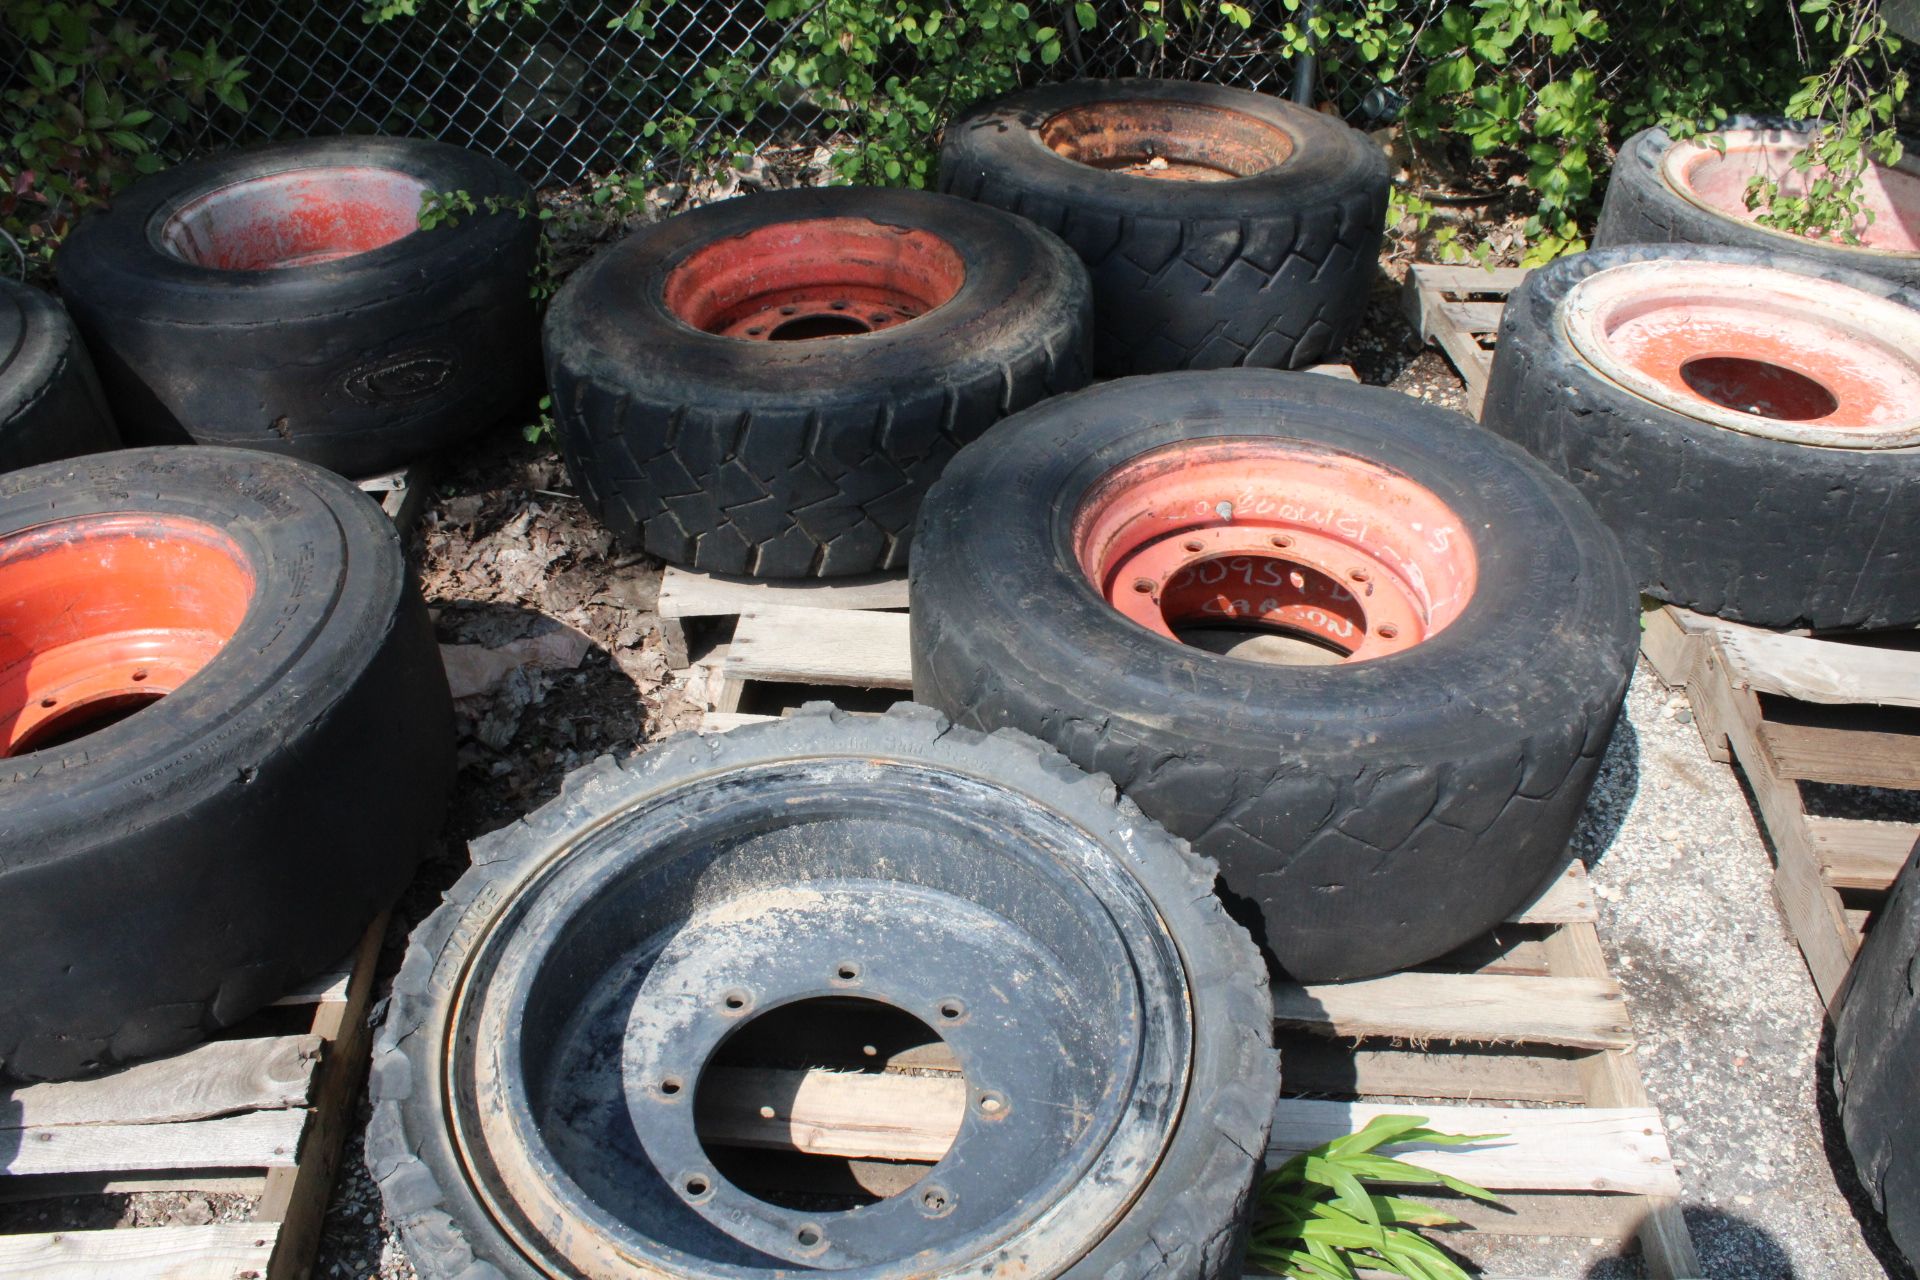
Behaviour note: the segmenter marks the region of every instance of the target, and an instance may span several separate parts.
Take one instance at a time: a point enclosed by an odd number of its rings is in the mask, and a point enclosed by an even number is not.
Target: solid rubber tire
[[[0,760],[0,1073],[18,1078],[63,1078],[171,1050],[228,1026],[343,958],[372,919],[394,901],[441,824],[453,774],[452,705],[424,604],[409,577],[396,531],[377,505],[344,480],[310,464],[224,448],[134,449],[0,475],[0,535],[71,516],[150,511],[214,524],[241,547],[255,578],[255,596],[231,641],[179,689],[118,723],[70,743]]]
[[[1092,272],[1096,313],[1095,369],[1104,377],[1178,369],[1243,366],[1301,368],[1336,354],[1364,316],[1386,217],[1390,173],[1383,152],[1364,135],[1332,117],[1265,95],[1211,84],[1161,80],[1078,80],[1025,89],[975,107],[946,128],[940,159],[939,189],[1018,213],[1064,238]],[[1058,155],[1043,143],[1038,129],[1064,109],[1091,103],[1157,100],[1227,109],[1275,126],[1291,136],[1295,151],[1275,169],[1238,180],[1194,183],[1161,181],[1092,168]]]
[[[760,764],[818,756],[907,761],[963,773],[1018,793],[1067,817],[1108,848],[1150,895],[1173,939],[1193,997],[1194,1059],[1181,1118],[1146,1187],[1107,1236],[1063,1274],[1078,1280],[1117,1276],[1220,1280],[1240,1275],[1251,1208],[1279,1086],[1266,975],[1257,950],[1209,891],[1215,869],[1141,816],[1105,779],[1083,774],[1042,744],[1020,734],[979,735],[919,706],[900,705],[880,717],[856,717],[819,703],[778,724],[747,726],[722,735],[682,735],[621,761],[606,756],[568,776],[560,796],[522,821],[473,843],[473,865],[411,937],[375,1047],[366,1159],[414,1267],[424,1280],[487,1276],[528,1280],[545,1275],[507,1242],[476,1199],[446,1133],[448,1112],[442,1087],[445,1031],[460,969],[518,889],[603,817],[692,781]]]
[[[1897,879],[1854,961],[1834,1024],[1834,1078],[1843,1131],[1862,1183],[1876,1208],[1884,1213],[1891,1237],[1909,1261],[1920,1261],[1920,850],[1918,846]]]
[[[1711,425],[1651,403],[1604,377],[1572,346],[1557,315],[1564,297],[1577,282],[1607,267],[1645,261],[1698,261],[1779,270],[1844,286],[1919,309],[1920,291],[1904,289],[1881,277],[1836,268],[1798,254],[1734,247],[1667,245],[1619,247],[1570,256],[1531,273],[1507,300],[1482,413],[1483,425],[1525,447],[1578,488],[1618,536],[1641,589],[1655,598],[1730,620],[1774,628],[1869,629],[1920,623],[1920,448],[1852,449],[1805,446]]]
[[[1808,257],[1828,267],[1878,275],[1909,287],[1920,287],[1920,253],[1889,253],[1809,238],[1709,211],[1676,193],[1661,175],[1661,165],[1674,140],[1666,130],[1656,126],[1632,135],[1620,149],[1611,172],[1592,243],[1595,249],[1637,244],[1672,243],[1733,246]],[[1723,124],[1723,131],[1753,130],[1805,136],[1819,128],[1817,122],[1764,116],[1733,116]]]
[[[1632,589],[1615,543],[1574,490],[1524,454],[1453,414],[1387,391],[1301,374],[1240,370],[1128,379],[1055,400],[1007,421],[962,453],[927,500],[910,584],[914,696],[975,727],[1016,727],[1052,743],[1082,767],[1109,775],[1145,812],[1220,864],[1224,889],[1264,920],[1264,943],[1285,974],[1304,982],[1369,977],[1437,957],[1499,923],[1560,868],[1621,706],[1637,643]],[[1416,647],[1362,663],[1290,668],[1224,657],[1162,638],[1118,614],[1085,578],[1074,556],[1069,527],[1083,495],[1106,472],[1161,444],[1232,436],[1294,439],[1371,460],[1423,484],[1462,518],[1478,556],[1478,585],[1463,615]]]
[[[0,280],[0,472],[116,448],[120,442],[87,353],[64,309],[51,296],[28,286]]]
[[[525,206],[531,189],[501,162],[442,143],[400,138],[345,137],[272,144],[192,162],[142,180],[116,196],[110,208],[84,218],[55,257],[59,289],[92,351],[116,418],[131,443],[220,443],[306,459],[353,477],[376,474],[461,439],[531,404],[538,378],[538,329],[530,286],[540,223],[516,209],[487,213],[487,200]],[[470,194],[478,211],[360,254],[319,264],[255,271],[225,270],[190,263],[159,248],[152,231],[178,203],[219,186],[297,169],[344,165],[390,168],[420,179],[431,192]]]
[[[673,563],[716,573],[778,578],[843,576],[904,567],[920,498],[956,451],[1002,416],[1087,382],[1091,319],[1087,274],[1056,239],[1015,218],[926,191],[841,187],[738,198],[685,213],[629,237],[574,274],[548,311],[544,343],[558,437],[570,473],[589,509],[621,540]],[[965,264],[966,278],[951,300],[910,322],[872,333],[802,342],[755,341],[702,332],[673,315],[664,301],[665,280],[677,264],[704,247],[777,224],[825,218],[858,218],[930,231],[947,240]]]

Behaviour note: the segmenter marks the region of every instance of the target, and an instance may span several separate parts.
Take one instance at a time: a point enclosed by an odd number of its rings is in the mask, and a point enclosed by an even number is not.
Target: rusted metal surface
[[[1425,487],[1385,467],[1351,456],[1278,442],[1240,439],[1176,445],[1146,455],[1102,480],[1083,505],[1073,527],[1080,567],[1118,612],[1166,637],[1192,641],[1196,632],[1225,628],[1298,637],[1346,662],[1376,658],[1417,645],[1457,618],[1474,592],[1478,563],[1460,518]]]
[[[372,251],[417,231],[420,208],[428,187],[420,180],[394,170],[362,165],[292,170],[236,183],[195,195],[167,213],[153,230],[155,241],[167,254],[196,265],[226,271],[264,271],[322,264]]]
[[[1113,100],[1082,105],[1055,114],[1040,124],[1039,139],[1058,155],[1091,167],[1143,178],[1180,181],[1230,181],[1264,172],[1285,163],[1294,151],[1294,140],[1286,131],[1238,111],[1179,102]]]
[[[237,630],[253,599],[254,576],[237,545],[217,528],[192,520],[150,513],[57,520],[0,539],[0,758],[55,745],[104,728],[179,688],[210,661]]]
[[[1575,348],[1603,376],[1662,407],[1716,426],[1794,443],[1833,448],[1898,448],[1920,444],[1920,311],[1843,285],[1783,271],[1695,261],[1648,261],[1607,268],[1577,283],[1562,303],[1561,322]]]
[[[679,320],[706,333],[749,340],[784,341],[850,336],[895,327],[933,311],[951,299],[964,283],[966,271],[959,254],[940,236],[925,230],[842,216],[781,223],[706,245],[675,266],[664,284],[664,302]]]

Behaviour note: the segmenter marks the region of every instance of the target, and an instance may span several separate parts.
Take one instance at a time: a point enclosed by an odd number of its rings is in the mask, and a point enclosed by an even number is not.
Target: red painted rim
[[[1778,182],[1784,196],[1805,196],[1811,184],[1831,177],[1825,167],[1814,166],[1804,173],[1794,169],[1794,162],[1806,146],[1805,140],[1795,135],[1759,130],[1732,130],[1673,145],[1662,163],[1667,182],[1695,204],[1728,218],[1754,225],[1762,210],[1749,209],[1746,200],[1747,187],[1758,177]],[[1856,225],[1857,246],[1834,241],[1834,247],[1897,255],[1920,255],[1920,174],[1907,161],[1893,168],[1871,163],[1862,178],[1861,202],[1874,216]]]
[[[1777,269],[1691,259],[1657,259],[1611,266],[1577,282],[1561,304],[1560,321],[1571,343],[1598,372],[1648,400],[1688,417],[1737,431],[1807,445],[1843,448],[1908,448],[1920,442],[1920,315],[1898,302],[1838,284]]]
[[[664,287],[665,306],[678,320],[706,333],[749,340],[785,341],[854,336],[893,328],[940,308],[960,290],[966,274],[962,258],[946,240],[929,231],[857,218],[827,218],[775,224],[701,247],[670,271]]]
[[[1076,163],[1129,176],[1172,181],[1228,181],[1252,176],[1282,165],[1293,155],[1294,141],[1287,131],[1236,110],[1180,102],[1151,100],[1095,102],[1069,108],[1048,118],[1039,128],[1040,140],[1057,154]]]
[[[156,232],[160,247],[175,258],[199,266],[228,271],[261,271],[314,265],[356,256],[384,247],[417,230],[426,183],[398,171],[375,167],[343,166],[299,169],[229,184],[193,197],[174,210]]]
[[[0,758],[61,745],[106,727],[177,690],[212,659],[236,632],[254,595],[254,575],[236,544],[217,528],[197,521],[151,514],[90,516],[43,525],[0,538]]]
[[[1207,633],[1248,633],[1304,642],[1262,655],[1258,643],[1234,653],[1289,664],[1368,660],[1412,648],[1446,628],[1463,612],[1477,582],[1477,560],[1463,522],[1439,497],[1410,478],[1363,459],[1283,441],[1226,439],[1175,444],[1144,455],[1104,477],[1083,503],[1073,525],[1073,546],[1082,571],[1118,612],[1162,637],[1223,652]]]

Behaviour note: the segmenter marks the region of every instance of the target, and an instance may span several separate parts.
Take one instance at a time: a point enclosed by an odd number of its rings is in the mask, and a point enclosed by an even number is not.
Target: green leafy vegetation
[[[101,203],[139,174],[153,171],[193,150],[205,124],[221,112],[243,114],[248,108],[245,67],[210,41],[198,48],[169,48],[118,14],[116,0],[8,0],[0,9],[7,34],[25,52],[20,74],[4,93],[6,136],[0,159],[0,227],[20,245],[31,274],[43,271],[61,237],[81,213]]]
[[[1354,1280],[1362,1268],[1418,1280],[1469,1280],[1466,1272],[1417,1228],[1455,1223],[1457,1218],[1433,1206],[1377,1191],[1380,1186],[1434,1186],[1489,1203],[1499,1203],[1489,1192],[1458,1179],[1380,1153],[1382,1148],[1396,1145],[1457,1146],[1483,1141],[1495,1135],[1448,1135],[1426,1128],[1424,1116],[1380,1115],[1362,1129],[1296,1156],[1262,1179],[1248,1257],[1250,1266],[1274,1274],[1310,1280]]]

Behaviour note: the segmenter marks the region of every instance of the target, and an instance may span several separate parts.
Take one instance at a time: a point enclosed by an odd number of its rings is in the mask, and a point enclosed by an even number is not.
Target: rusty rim
[[[1235,180],[1260,174],[1286,163],[1294,152],[1294,139],[1283,129],[1232,109],[1168,101],[1100,101],[1069,108],[1050,117],[1039,126],[1040,140],[1057,155],[1086,166],[1129,176],[1164,180],[1210,182]]]
[[[1684,260],[1628,263],[1597,272],[1572,287],[1562,307],[1562,323],[1572,344],[1599,373],[1631,392],[1687,417],[1743,433],[1812,446],[1842,448],[1898,448],[1920,444],[1920,312],[1844,285],[1763,267]]]
[[[429,189],[425,182],[392,169],[361,166],[303,168],[237,182],[195,195],[172,210],[154,231],[161,250],[192,265],[227,271],[264,271],[316,265],[356,256],[384,247],[416,231],[423,197]]]
[[[1810,185],[1829,176],[1823,166],[1800,172],[1792,166],[1806,144],[1795,135],[1765,130],[1731,130],[1709,136],[1710,141],[1688,140],[1671,145],[1662,160],[1662,176],[1667,185],[1692,203],[1713,213],[1797,240],[1803,237],[1757,223],[1760,211],[1747,208],[1746,191],[1756,177],[1779,182],[1783,195],[1804,196]],[[1907,158],[1894,167],[1871,164],[1862,179],[1861,199],[1873,216],[1853,228],[1860,244],[1831,241],[1831,247],[1872,254],[1906,257],[1920,256],[1920,162]]]
[[[793,341],[856,336],[895,328],[939,308],[954,297],[965,281],[965,266],[958,252],[942,237],[920,228],[883,224],[861,218],[826,218],[775,224],[701,247],[671,270],[664,286],[665,305],[678,320],[708,334],[749,340]]]
[[[150,514],[96,516],[51,523],[0,538],[0,758],[60,746],[115,724],[181,687],[219,652],[240,626],[254,592],[254,578],[237,545],[217,528],[196,521]]]
[[[1173,445],[1144,455],[1100,480],[1077,513],[1071,536],[1080,568],[1111,605],[1127,618],[1163,637],[1239,658],[1295,665],[1364,661],[1418,646],[1457,619],[1474,592],[1478,563],[1460,517],[1423,485],[1373,462],[1281,440],[1222,439]]]

